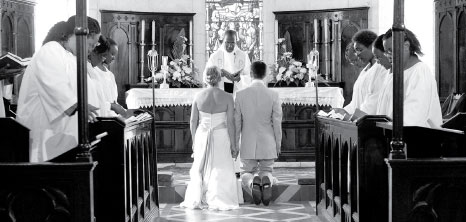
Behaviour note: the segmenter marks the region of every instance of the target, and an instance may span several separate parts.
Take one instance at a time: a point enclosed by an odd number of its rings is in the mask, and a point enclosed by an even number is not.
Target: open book
[[[29,63],[31,59],[32,58],[22,58],[9,52],[7,52],[7,53],[1,56],[0,59],[0,68],[17,69],[26,67]]]
[[[27,58],[23,59],[18,56],[13,54],[9,52],[7,52],[7,53],[1,56],[0,57],[0,80],[5,79],[7,79],[15,76],[16,75],[23,73],[23,72],[25,68],[29,63],[31,59],[32,58]]]
[[[322,110],[320,110],[317,114],[318,116],[322,116],[332,118],[341,120],[346,121],[355,122],[362,117],[368,114],[364,112],[357,108],[353,114],[350,114],[346,112],[345,113],[339,112],[335,112],[336,109],[333,109],[329,112],[328,113]],[[338,109],[341,110],[343,109]]]
[[[143,113],[138,114],[140,115],[134,116],[130,116],[129,118],[125,119],[125,123],[127,123],[140,122],[151,118],[151,115],[149,113],[145,112]]]

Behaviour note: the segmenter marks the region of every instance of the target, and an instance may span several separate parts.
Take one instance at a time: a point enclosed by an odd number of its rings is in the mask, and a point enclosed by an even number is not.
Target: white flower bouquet
[[[309,79],[308,70],[303,66],[302,62],[297,61],[292,58],[292,52],[285,52],[279,60],[271,68],[271,74],[276,82],[274,86],[282,87],[299,86],[305,86],[305,84]]]

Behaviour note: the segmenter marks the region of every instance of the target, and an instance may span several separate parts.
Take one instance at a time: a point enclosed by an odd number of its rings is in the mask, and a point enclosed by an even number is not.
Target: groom
[[[251,77],[254,79],[249,87],[237,92],[235,102],[235,113],[236,135],[237,146],[239,146],[241,162],[242,162],[242,185],[248,193],[252,195],[256,206],[262,201],[265,206],[269,205],[270,200],[272,193],[272,173],[274,161],[280,153],[281,149],[282,130],[281,126],[282,120],[282,110],[278,94],[265,86],[264,79],[266,72],[266,64],[260,61],[256,61],[251,66]]]

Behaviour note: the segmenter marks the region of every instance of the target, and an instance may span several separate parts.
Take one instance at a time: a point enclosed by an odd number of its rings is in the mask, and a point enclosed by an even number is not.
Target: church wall
[[[369,7],[369,18],[368,22],[369,28],[377,33],[383,33],[392,25],[393,17],[393,0],[280,0],[263,0],[263,19],[264,23],[263,32],[263,59],[266,63],[271,64],[275,61],[275,42],[274,11],[322,10],[340,8]],[[193,25],[193,40],[194,48],[193,53],[196,66],[201,72],[204,68],[206,60],[205,46],[206,42],[205,25],[206,16],[205,5],[205,0],[177,0],[173,1],[165,0],[90,0],[88,3],[88,15],[95,18],[100,21],[100,10],[128,11],[139,12],[164,12],[195,13]],[[411,0],[405,2],[405,21],[406,27],[412,30],[418,37],[422,45],[425,56],[420,58],[425,62],[434,70],[434,13],[433,0]],[[58,21],[65,20],[75,12],[75,0],[48,0],[46,1],[39,1],[36,7],[36,48],[40,47],[42,41],[50,27]],[[54,6],[57,10],[52,14],[42,8]]]
[[[419,40],[424,54],[420,59],[428,65],[434,75],[435,69],[434,65],[435,53],[435,27],[434,18],[435,9],[433,0],[410,0],[405,2],[405,27],[414,32]],[[379,18],[384,18],[379,20],[378,29],[378,33],[382,33],[388,30],[392,26],[393,20],[393,0],[381,0],[379,3],[379,7],[378,12]]]

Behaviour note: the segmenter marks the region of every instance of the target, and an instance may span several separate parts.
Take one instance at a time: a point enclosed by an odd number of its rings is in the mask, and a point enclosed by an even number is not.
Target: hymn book
[[[22,73],[27,65],[28,65],[31,59],[32,58],[22,58],[9,52],[7,52],[7,53],[1,56],[0,59],[0,80],[10,78]]]

